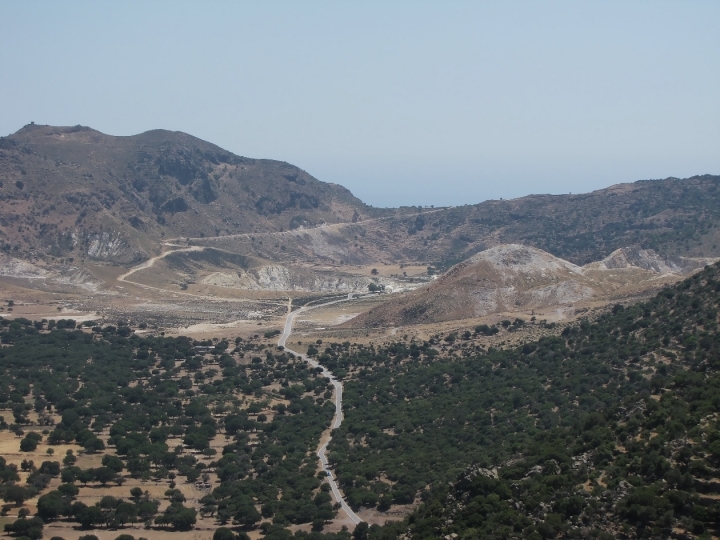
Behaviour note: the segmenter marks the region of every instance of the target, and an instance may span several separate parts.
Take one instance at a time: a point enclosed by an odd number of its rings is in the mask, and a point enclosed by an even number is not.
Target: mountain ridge
[[[138,135],[115,137],[83,126],[65,127],[29,125],[0,140],[0,248],[7,254],[24,259],[92,261],[127,267],[159,253],[167,239],[192,238],[191,242],[276,261],[355,265],[387,263],[421,263],[445,269],[495,245],[515,243],[533,246],[578,265],[600,260],[617,249],[631,245],[653,250],[663,257],[704,257],[720,255],[720,176],[704,175],[685,179],[643,180],[576,195],[530,195],[521,198],[434,209],[407,207],[381,209],[367,206],[341,185],[319,181],[306,172],[285,162],[242,157],[185,133],[154,129]],[[244,235],[269,234],[277,235],[268,243]]]
[[[277,231],[315,224],[357,220],[381,212],[365,205],[340,185],[321,182],[302,170],[285,162],[242,157],[182,132],[155,130],[132,136],[114,137],[82,126],[64,127],[30,125],[0,140],[0,205],[4,217],[0,222],[0,241],[17,251],[44,253],[57,257],[83,254],[89,258],[119,264],[132,264],[156,252],[163,237],[213,235],[236,232]]]

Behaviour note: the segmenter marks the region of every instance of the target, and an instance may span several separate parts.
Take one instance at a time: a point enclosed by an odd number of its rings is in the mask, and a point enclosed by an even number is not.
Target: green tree
[[[30,519],[21,518],[15,521],[14,523],[5,525],[5,531],[14,533],[16,536],[29,538],[32,540],[40,540],[43,535],[43,531],[44,523],[40,517],[34,517]]]
[[[3,493],[2,497],[5,502],[10,502],[14,503],[20,507],[26,499],[30,498],[30,494],[27,488],[14,484],[7,487]]]
[[[63,513],[65,506],[62,495],[59,491],[52,491],[38,498],[37,509],[37,515],[45,521],[49,521],[58,517]]]
[[[226,527],[221,527],[216,529],[213,535],[213,540],[235,540],[235,535],[232,530]]]
[[[104,485],[113,480],[116,476],[116,472],[112,469],[106,466],[93,469],[93,478],[97,481]]]
[[[96,437],[87,439],[83,446],[85,451],[89,453],[94,453],[102,451],[105,449],[105,445],[102,440]]]
[[[122,471],[124,467],[122,460],[116,456],[112,455],[105,455],[102,460],[102,465],[107,467],[114,471],[114,472],[118,473]]]
[[[253,504],[247,504],[238,508],[235,514],[234,518],[237,522],[249,527],[253,526],[263,518],[261,516]]]
[[[189,530],[195,525],[197,518],[197,513],[194,509],[185,507],[182,503],[172,503],[165,511],[162,515],[155,518],[155,523],[162,525],[170,525],[174,528],[180,530]]]
[[[20,445],[20,451],[25,452],[31,452],[36,450],[38,445],[38,439],[26,437],[21,440]]]

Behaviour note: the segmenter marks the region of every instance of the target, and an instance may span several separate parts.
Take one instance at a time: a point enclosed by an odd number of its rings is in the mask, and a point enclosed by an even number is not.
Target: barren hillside
[[[405,208],[379,218],[312,229],[298,229],[264,238],[260,236],[222,236],[214,238],[195,238],[192,242],[247,254],[256,254],[272,260],[296,258],[340,264],[417,263],[447,268],[493,246],[512,243],[533,246],[579,265],[597,261],[626,246],[637,245],[644,249],[652,249],[664,258],[720,256],[720,177],[707,175],[684,179],[673,178],[617,185],[590,193],[575,195],[533,195],[512,200],[487,201],[474,205],[437,209]]]
[[[86,127],[60,127],[28,125],[12,135],[0,139],[0,244],[5,252],[28,256],[83,257],[124,265],[144,259],[157,250],[162,239],[183,236],[213,236],[255,231],[266,232],[311,226],[321,223],[350,222],[380,213],[366,206],[343,187],[319,181],[300,169],[284,162],[241,157],[184,133],[156,130],[129,137],[109,136]]]
[[[514,312],[548,308],[554,306],[571,306],[583,301],[620,299],[648,292],[710,263],[713,259],[681,258],[666,261],[654,252],[633,247],[620,249],[601,261],[580,267],[536,248],[509,243],[486,250],[455,266],[431,284],[378,306],[346,323],[350,327],[375,327],[439,322],[485,316],[491,313]]]

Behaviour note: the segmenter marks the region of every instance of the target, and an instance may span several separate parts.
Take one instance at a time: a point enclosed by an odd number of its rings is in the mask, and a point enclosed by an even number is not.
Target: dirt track
[[[342,422],[342,397],[343,387],[341,382],[337,380],[329,370],[304,354],[292,350],[285,347],[287,340],[292,332],[293,321],[301,313],[315,308],[352,300],[352,295],[348,295],[347,299],[336,300],[315,306],[303,307],[296,311],[291,311],[291,301],[288,302],[288,313],[282,335],[279,337],[278,346],[284,347],[289,352],[303,359],[314,367],[321,367],[324,375],[330,380],[335,389],[335,397],[336,411],[330,430],[338,428]],[[326,477],[336,502],[340,504],[343,510],[355,525],[363,521],[347,504],[337,484],[325,454],[331,437],[322,437],[317,453],[322,469],[326,472]]]

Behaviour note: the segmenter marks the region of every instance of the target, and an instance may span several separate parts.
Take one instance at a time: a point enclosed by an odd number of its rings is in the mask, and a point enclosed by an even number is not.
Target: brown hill
[[[533,246],[581,266],[606,257],[615,250],[634,245],[653,250],[663,257],[711,257],[720,255],[720,176],[704,175],[685,179],[672,178],[620,184],[588,193],[567,195],[532,195],[511,200],[488,201],[478,204],[452,208],[414,218],[402,217],[394,218],[393,234],[400,236],[404,233],[413,241],[408,243],[408,256],[448,267],[492,246],[512,243]]]
[[[625,246],[638,245],[668,258],[682,256],[703,257],[720,255],[720,177],[707,175],[623,184],[581,195],[534,195],[507,201],[491,201],[459,207],[434,209],[406,207],[382,210],[368,207],[341,186],[321,182],[296,167],[283,162],[240,157],[184,133],[156,130],[130,137],[112,137],[84,127],[56,127],[29,125],[9,137],[0,138],[0,249],[7,255],[31,262],[39,258],[50,262],[96,260],[127,266],[159,252],[162,241],[191,237],[193,243],[272,261],[342,264],[421,263],[446,268],[492,246],[512,243],[533,246],[579,265],[596,261]]]
[[[129,281],[168,289],[178,285],[182,290],[196,291],[198,284],[240,291],[288,292],[314,292],[318,293],[337,292],[343,293],[356,292],[366,292],[373,280],[369,277],[329,269],[289,264],[287,265],[254,257],[248,257],[214,249],[195,247],[194,251],[182,251],[174,252],[157,260],[152,266],[133,272]],[[7,275],[17,275],[21,273],[9,265]],[[0,257],[0,276],[3,270]],[[24,266],[18,265],[20,270],[25,270]]]
[[[654,250],[664,258],[685,257],[711,257],[720,255],[720,176],[705,175],[684,179],[673,178],[617,185],[585,194],[571,195],[533,195],[512,200],[488,201],[473,205],[436,209],[404,208],[378,219],[299,231],[284,235],[278,242],[247,246],[247,238],[223,237],[195,240],[198,243],[238,252],[257,254],[273,260],[290,258],[348,264],[373,264],[381,262],[431,265],[447,268],[493,246],[512,243],[533,246],[579,265],[597,261],[626,246],[635,245]]]
[[[300,169],[284,162],[241,157],[184,133],[156,130],[129,137],[109,136],[86,127],[60,127],[28,125],[9,137],[0,138],[0,246],[7,253],[25,256],[85,257],[123,264],[140,260],[157,251],[161,239],[185,236],[213,236],[256,231],[279,231],[325,223],[349,222],[380,214],[354,197],[348,190],[338,185],[321,182]]]
[[[497,246],[482,252],[455,266],[430,284],[398,298],[394,298],[346,323],[347,327],[371,327],[431,323],[480,317],[493,313],[507,313],[572,305],[591,300],[613,300],[648,291],[711,263],[712,259],[677,258],[671,261],[665,260],[652,251],[632,247],[618,250],[602,261],[580,267],[536,248],[514,244]]]

